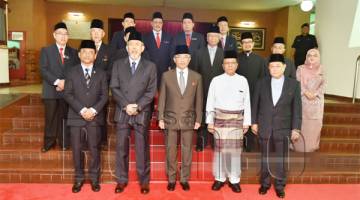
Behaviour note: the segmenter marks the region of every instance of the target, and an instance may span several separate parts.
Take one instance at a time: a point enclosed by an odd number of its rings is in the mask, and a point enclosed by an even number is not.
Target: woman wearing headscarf
[[[321,129],[323,124],[324,102],[325,82],[324,78],[323,69],[320,63],[320,52],[316,49],[310,49],[307,53],[305,63],[298,67],[296,74],[297,79],[301,84],[302,110],[302,123],[301,132],[304,138],[297,141],[294,145],[294,150],[300,152],[311,152],[315,151],[319,148]]]

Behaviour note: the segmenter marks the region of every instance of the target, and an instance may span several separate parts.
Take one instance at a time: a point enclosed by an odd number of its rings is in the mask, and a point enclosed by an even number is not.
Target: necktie
[[[135,70],[136,62],[132,62],[131,65],[131,70],[132,76],[134,74],[136,69]]]
[[[182,96],[185,90],[185,83],[184,74],[183,76],[184,72],[182,71],[180,71],[180,82],[179,80],[180,84],[179,85]]]
[[[225,46],[225,44],[224,37],[221,37],[221,42],[223,50]]]
[[[86,83],[88,86],[90,82],[90,78],[89,69],[86,68],[85,71],[85,77]]]
[[[160,34],[158,31],[156,34],[156,42],[157,48],[160,48],[161,39],[160,38]]]
[[[61,57],[62,64],[64,64],[64,60],[63,51],[64,50],[61,46],[61,48],[59,48],[60,57]]]
[[[186,34],[186,44],[188,48],[190,47],[191,39],[190,34]]]

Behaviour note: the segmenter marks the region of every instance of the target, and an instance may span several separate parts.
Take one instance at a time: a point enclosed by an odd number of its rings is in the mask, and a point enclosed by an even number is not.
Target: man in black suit
[[[73,66],[79,63],[79,61],[76,50],[67,45],[68,37],[68,31],[65,23],[60,22],[55,25],[53,35],[56,43],[42,49],[40,55],[40,70],[43,81],[42,96],[45,109],[45,119],[44,142],[41,152],[46,152],[54,146],[57,141],[61,149],[65,150],[68,149],[70,141],[69,140],[70,136],[66,127],[65,118],[67,112],[68,106],[63,98],[63,93],[66,75]]]
[[[167,71],[171,65],[171,49],[172,37],[169,33],[162,31],[163,23],[163,18],[161,12],[154,12],[153,15],[151,25],[153,30],[149,33],[145,35],[143,39],[144,41],[145,48],[149,54],[150,60],[156,64],[157,70],[157,80],[158,78],[157,84],[159,88],[160,83],[163,72]]]
[[[115,49],[122,49],[126,48],[126,42],[124,38],[125,36],[125,29],[129,27],[135,27],[135,17],[133,13],[129,12],[124,14],[123,19],[122,26],[123,24],[123,29],[124,30],[115,32],[110,43],[110,46]]]
[[[251,99],[254,92],[254,88],[257,81],[265,76],[265,72],[266,68],[265,59],[253,52],[254,44],[253,35],[249,32],[243,32],[241,35],[241,39],[242,51],[239,55],[239,66],[237,70],[237,73],[243,76],[247,79],[249,85],[250,93]],[[250,130],[245,134],[244,141],[244,151],[249,152],[258,150],[257,140],[256,136]]]
[[[283,55],[279,54],[271,54],[269,62],[269,68],[271,76],[262,79],[257,82],[252,101],[252,132],[260,136],[261,162],[261,186],[258,192],[262,195],[266,194],[271,185],[270,174],[275,178],[275,188],[277,196],[281,198],[285,197],[284,189],[286,184],[286,159],[288,155],[289,145],[290,140],[295,141],[299,138],[302,118],[300,87],[299,83],[294,79],[284,76],[285,64]]]
[[[221,37],[220,40],[219,47],[222,47],[225,51],[229,50],[238,51],[238,46],[236,40],[233,36],[229,34],[229,30],[228,21],[226,17],[224,16],[222,16],[217,19],[217,24],[220,30]]]
[[[283,37],[275,37],[271,49],[272,54],[280,54],[284,55],[286,49],[285,48],[285,41]],[[296,79],[296,69],[294,63],[289,59],[285,57],[284,56],[286,68],[285,67],[284,76]],[[268,69],[265,71],[267,76],[270,76],[270,73]],[[268,65],[270,57],[269,56],[266,60],[267,65]]]
[[[223,50],[220,46],[219,48],[218,45],[220,38],[219,26],[212,25],[207,34],[207,41],[208,45],[201,48],[195,52],[194,60],[194,70],[201,74],[202,78],[203,86],[203,114],[204,114],[201,128],[198,131],[196,147],[196,151],[202,151],[207,145],[209,141],[212,148],[214,145],[213,135],[208,132],[205,121],[206,117],[206,105],[209,87],[211,81],[214,77],[224,73],[222,65],[223,61]]]
[[[107,74],[107,78],[108,82],[110,81],[111,73],[115,50],[111,47],[103,42],[103,37],[104,39],[105,33],[103,23],[101,20],[97,19],[93,19],[91,23],[90,30],[91,39],[95,42],[96,50],[96,56],[95,63],[94,67],[97,69],[102,69]],[[104,148],[107,146],[107,114],[108,106],[106,105],[104,109],[104,111],[105,119],[104,117],[105,122],[103,126],[101,126],[102,131],[101,138],[102,136],[101,141]]]
[[[205,43],[204,36],[201,34],[193,31],[195,25],[194,22],[193,15],[190,13],[184,13],[183,16],[182,21],[182,25],[183,31],[177,34],[174,38],[172,45],[172,56],[173,58],[175,52],[176,46],[182,45],[186,45],[189,49],[192,58],[193,56],[194,58],[195,51],[205,46]],[[189,66],[190,69],[193,69],[193,60],[191,60]]]
[[[85,178],[84,171],[84,154],[82,145],[87,142],[87,145],[91,155],[88,172],[91,180],[91,189],[95,192],[101,191],[99,182],[100,174],[100,155],[101,129],[100,127],[104,125],[104,118],[105,118],[103,109],[108,100],[108,84],[106,72],[99,68],[94,68],[94,63],[96,55],[96,47],[94,41],[90,40],[82,40],[79,51],[79,57],[82,63],[72,68],[66,79],[64,98],[69,103],[70,107],[68,114],[67,126],[70,126],[72,150],[75,169],[75,182],[72,188],[72,192],[77,194],[81,189]]]
[[[149,193],[150,169],[150,155],[148,137],[148,129],[151,116],[151,105],[157,89],[157,74],[155,64],[148,60],[144,59],[141,55],[145,48],[139,32],[131,32],[129,36],[129,40],[126,47],[129,54],[129,57],[115,61],[113,68],[110,86],[116,105],[115,115],[117,144],[116,147],[116,169],[117,185],[115,189],[115,193],[123,192],[128,183],[129,157],[129,141],[131,126],[134,130],[135,137],[136,167],[142,195]]]
[[[309,33],[309,25],[308,23],[304,23],[301,27],[301,35],[296,36],[293,42],[292,47],[294,50],[294,60],[296,68],[300,65],[304,64],[306,57],[307,51],[314,48],[318,48],[317,40],[315,36],[310,34]]]
[[[129,56],[129,54],[126,48],[121,48],[123,49],[117,49],[115,52],[114,56],[114,60],[120,60],[118,59],[128,58]],[[129,35],[133,32],[137,32],[136,28],[133,26],[129,26],[131,27],[127,27],[124,31],[124,40],[127,44],[129,37]],[[141,53],[143,57],[149,60],[150,58],[149,54],[148,53],[145,48],[145,50]]]

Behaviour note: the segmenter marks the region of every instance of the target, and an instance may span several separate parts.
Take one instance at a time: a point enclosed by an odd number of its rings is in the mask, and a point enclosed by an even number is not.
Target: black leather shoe
[[[99,192],[101,189],[99,182],[95,181],[97,182],[91,182],[91,187],[92,191],[97,192]]]
[[[194,149],[198,152],[199,152],[203,151],[204,147],[203,149],[203,145],[196,145],[196,149]]]
[[[285,198],[285,194],[284,190],[274,190],[276,191],[276,195],[280,198]]]
[[[77,193],[80,192],[83,185],[83,184],[82,180],[81,182],[76,182],[73,184],[72,191],[73,193]]]
[[[218,191],[224,186],[225,182],[218,181],[214,181],[213,185],[212,186],[212,190],[217,191]]]
[[[115,193],[119,193],[123,192],[125,188],[127,185],[127,183],[118,183],[115,189]]]
[[[229,181],[229,186],[232,190],[232,191],[236,193],[240,193],[241,192],[241,188],[239,183],[233,184],[232,185]]]
[[[52,144],[50,145],[45,145],[41,148],[41,152],[44,153],[50,150],[54,145]]]
[[[190,186],[188,182],[182,182],[184,183],[180,182],[180,186],[181,185],[183,190],[185,191],[189,191],[190,190]]]
[[[265,195],[267,192],[269,188],[262,186],[258,189],[260,190],[258,191],[260,195]]]
[[[141,194],[148,194],[150,190],[149,188],[149,184],[145,184],[141,185],[141,186],[140,190]]]
[[[173,183],[169,182],[167,186],[167,190],[170,191],[174,191],[175,190],[176,182]]]

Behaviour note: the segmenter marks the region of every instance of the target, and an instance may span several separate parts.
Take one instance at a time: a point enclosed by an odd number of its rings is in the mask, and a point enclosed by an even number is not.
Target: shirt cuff
[[[58,78],[54,83],[53,85],[57,86],[60,80]]]
[[[85,107],[81,109],[80,112],[81,115],[85,112],[86,108],[87,107]]]
[[[90,110],[95,114],[93,115],[97,115],[97,111],[93,108],[91,106]]]

